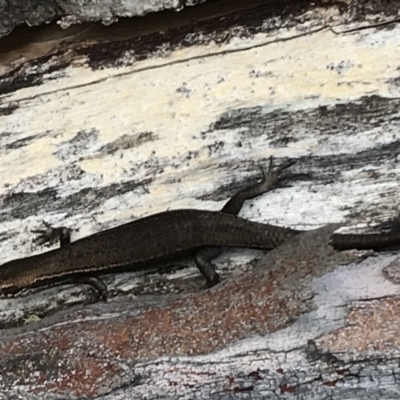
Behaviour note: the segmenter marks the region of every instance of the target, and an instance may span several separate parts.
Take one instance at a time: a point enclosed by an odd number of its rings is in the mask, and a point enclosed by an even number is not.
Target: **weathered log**
[[[94,302],[95,294],[85,285],[64,285],[27,291],[14,298],[0,298],[0,398],[42,399],[73,398],[199,398],[222,399],[236,397],[318,399],[399,399],[399,255],[395,252],[335,251],[329,243],[330,234],[342,225],[379,223],[398,215],[399,153],[399,32],[396,7],[387,2],[314,3],[301,1],[271,3],[232,12],[226,5],[225,15],[195,18],[196,9],[182,11],[174,21],[144,17],[139,27],[123,20],[108,27],[88,25],[59,33],[56,26],[37,28],[29,41],[29,32],[20,31],[17,41],[12,34],[0,42],[0,228],[2,262],[46,250],[31,245],[32,233],[44,221],[77,229],[76,238],[165,209],[194,208],[218,210],[237,189],[260,176],[259,168],[273,155],[278,164],[289,159],[296,159],[284,186],[248,203],[240,215],[253,220],[310,230],[267,254],[245,250],[229,251],[215,261],[224,283],[204,292],[202,278],[191,261],[156,270],[105,277],[113,295],[109,303]]]

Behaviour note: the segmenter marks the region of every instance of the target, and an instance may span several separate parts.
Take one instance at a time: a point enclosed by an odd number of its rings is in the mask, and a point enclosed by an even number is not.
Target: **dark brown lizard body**
[[[84,238],[50,251],[34,256],[8,262],[0,267],[0,288],[15,287],[20,288],[29,286],[43,280],[93,272],[112,272],[127,268],[133,269],[168,261],[192,254],[204,246],[246,247],[271,250],[298,232],[294,230],[249,221],[232,215],[216,212],[197,210],[176,210],[153,215]]]
[[[210,286],[219,282],[219,277],[210,261],[221,253],[221,247],[244,247],[262,249],[273,249],[301,231],[270,225],[252,222],[236,216],[246,199],[252,198],[272,189],[277,180],[277,173],[271,172],[272,162],[269,172],[261,182],[240,191],[225,205],[221,212],[194,210],[183,210],[167,211],[124,224],[69,243],[69,236],[63,238],[63,227],[39,232],[45,239],[57,232],[60,234],[61,247],[41,254],[11,261],[0,266],[0,289],[9,289],[14,290],[44,284],[51,281],[80,276],[86,277],[98,273],[138,269],[194,254],[196,263]],[[107,291],[99,284],[90,280],[86,280],[102,292]]]

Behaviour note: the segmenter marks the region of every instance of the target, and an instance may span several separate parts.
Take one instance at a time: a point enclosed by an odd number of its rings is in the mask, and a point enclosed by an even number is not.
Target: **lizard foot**
[[[273,168],[273,157],[271,156],[270,158],[268,170],[264,170],[263,168],[260,168],[263,175],[263,179],[259,182],[245,188],[236,193],[224,206],[221,210],[221,212],[228,213],[233,215],[237,215],[240,211],[245,201],[259,196],[275,188],[278,181],[282,180],[281,179],[280,175],[282,171],[288,168],[293,165],[296,161],[294,160],[290,161],[276,169]]]
[[[95,276],[81,275],[83,276],[78,276],[73,279],[73,283],[87,284],[91,286],[98,294],[101,299],[105,302],[107,302],[109,293],[108,294],[108,290],[107,286],[101,278]]]
[[[264,167],[260,167],[261,172],[263,176],[262,180],[259,185],[262,186],[262,190],[266,191],[270,190],[275,187],[276,183],[277,183],[282,172],[290,167],[296,163],[295,159],[290,161],[275,169],[273,167],[273,158],[271,155],[270,159],[269,164],[267,171]]]
[[[45,226],[45,229],[31,230],[31,232],[39,235],[32,241],[36,244],[41,245],[51,243],[57,240],[59,240],[61,246],[65,245],[70,243],[70,229],[63,227],[53,227],[47,222],[43,221],[43,225]]]

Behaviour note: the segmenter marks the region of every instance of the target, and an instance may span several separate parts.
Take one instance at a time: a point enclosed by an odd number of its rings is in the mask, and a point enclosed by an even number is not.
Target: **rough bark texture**
[[[14,27],[23,24],[30,26],[35,26],[53,21],[57,21],[61,27],[66,28],[72,25],[87,22],[101,22],[106,25],[117,22],[120,17],[128,17],[143,16],[147,14],[167,10],[180,11],[186,6],[192,6],[203,2],[206,0],[191,0],[187,1],[173,0],[125,0],[121,1],[107,0],[92,2],[88,2],[76,0],[67,1],[53,0],[0,0],[0,37],[4,36],[10,33]]]
[[[290,398],[303,399],[400,399],[399,255],[394,251],[381,253],[350,251],[337,253],[329,244],[330,234],[341,226],[384,221],[398,214],[400,92],[399,88],[400,38],[396,4],[387,1],[321,2],[291,1],[244,7],[238,3],[216,10],[216,2],[188,9],[168,18],[153,15],[134,21],[124,20],[107,27],[89,24],[63,31],[56,25],[17,31],[0,42],[0,232],[2,262],[46,250],[31,245],[33,230],[43,221],[77,229],[76,238],[155,212],[176,208],[219,209],[237,189],[260,176],[260,168],[273,154],[277,164],[296,158],[283,187],[248,203],[240,215],[253,220],[310,230],[270,252],[230,251],[215,261],[224,283],[210,290],[202,290],[203,280],[190,260],[160,269],[104,277],[112,295],[108,304],[97,302],[93,290],[80,284],[28,290],[14,298],[0,298],[0,399],[170,399]]]

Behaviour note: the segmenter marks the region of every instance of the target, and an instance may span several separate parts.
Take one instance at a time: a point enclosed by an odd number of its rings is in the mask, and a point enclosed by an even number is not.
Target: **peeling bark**
[[[142,16],[154,12],[159,12],[165,10],[172,10],[179,11],[183,6],[180,1],[176,0],[121,1],[102,1],[91,3],[87,3],[76,1],[60,1],[56,0],[52,1],[44,0],[25,1],[13,0],[9,1],[3,0],[0,3],[1,18],[0,21],[0,37],[9,34],[14,27],[21,24],[27,24],[29,27],[51,22],[57,20],[58,24],[63,28],[67,28],[72,25],[92,21],[97,22],[99,21],[106,25],[116,22],[121,17],[127,17]]]

